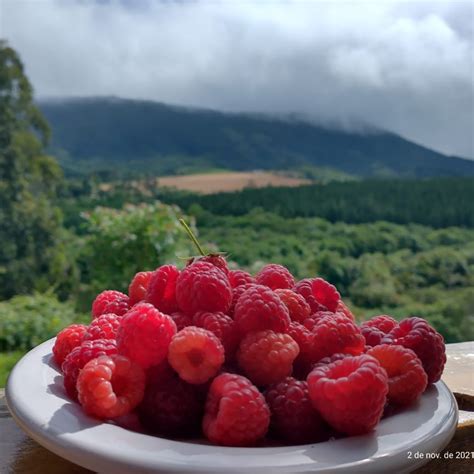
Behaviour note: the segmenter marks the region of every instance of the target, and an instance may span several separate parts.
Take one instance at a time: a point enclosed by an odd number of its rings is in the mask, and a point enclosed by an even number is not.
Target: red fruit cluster
[[[153,271],[138,272],[132,279],[127,294],[107,289],[93,300],[91,325],[72,325],[58,333],[53,349],[53,359],[61,369],[67,394],[78,401],[89,415],[105,420],[134,416],[135,427],[162,436],[180,437],[204,435],[210,442],[228,446],[259,446],[268,436],[290,444],[312,443],[326,440],[329,436],[358,435],[376,429],[386,404],[405,406],[417,401],[429,384],[439,380],[446,360],[443,337],[423,319],[414,317],[399,322],[387,315],[377,316],[358,325],[352,312],[342,300],[336,288],[322,278],[309,278],[297,282],[287,268],[276,264],[266,265],[255,277],[242,270],[230,270],[223,255],[216,254],[191,259],[182,271],[173,265],[164,265]]]

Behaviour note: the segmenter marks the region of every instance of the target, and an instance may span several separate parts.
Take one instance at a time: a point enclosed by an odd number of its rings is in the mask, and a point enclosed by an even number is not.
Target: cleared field
[[[168,176],[158,178],[158,186],[174,188],[180,190],[186,190],[206,194],[210,194],[223,191],[233,191],[242,189],[248,187],[256,188],[261,187],[272,186],[276,187],[281,186],[298,186],[311,183],[308,180],[285,176],[269,172],[224,172],[220,173],[210,173],[175,176]]]

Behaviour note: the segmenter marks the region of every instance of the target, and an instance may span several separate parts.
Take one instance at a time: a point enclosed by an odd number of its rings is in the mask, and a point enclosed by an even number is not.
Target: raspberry
[[[128,357],[145,369],[161,362],[166,358],[170,342],[176,331],[176,325],[170,317],[160,312],[153,305],[146,303],[139,303],[132,308],[122,319],[117,335],[117,344],[119,353]]]
[[[128,290],[129,299],[130,307],[141,301],[145,300],[147,291],[151,277],[154,273],[150,271],[146,271],[144,272],[139,272],[135,275],[130,284]]]
[[[182,379],[189,383],[196,384],[204,383],[218,373],[219,370],[224,362],[224,349],[218,338],[211,332],[207,330],[193,326],[189,326],[178,332],[173,338],[169,347],[168,358],[169,363]]]
[[[311,307],[312,312],[328,310],[332,312],[336,311],[340,300],[340,296],[336,288],[322,278],[315,278],[311,279],[304,279],[295,284],[294,291],[295,291],[303,296]]]
[[[163,373],[153,381],[147,384],[143,400],[138,409],[139,417],[143,426],[153,433],[169,436],[184,436],[192,434],[198,431],[203,409],[201,398],[196,386],[191,385],[183,381],[174,372],[170,371]]]
[[[416,317],[410,317],[399,322],[382,340],[382,344],[398,344],[413,350],[421,361],[424,369],[428,377],[428,383],[432,383],[437,382],[440,378],[446,361],[445,346],[443,337],[432,327],[424,319]]]
[[[349,357],[353,357],[353,355],[349,354],[339,353],[337,353],[330,356],[322,358],[318,362],[313,365],[313,368],[319,367],[321,366],[330,364],[339,360],[345,359],[345,358]]]
[[[77,382],[78,398],[83,408],[88,414],[105,419],[110,419],[125,415],[133,410],[142,400],[145,389],[145,374],[142,368],[125,357],[118,355],[106,356],[104,355],[89,361],[80,372]]]
[[[376,316],[362,323],[361,326],[372,327],[377,328],[385,334],[387,334],[398,324],[396,320],[390,316],[386,315],[379,315],[381,316]]]
[[[233,271],[229,271],[228,276],[231,287],[234,288],[248,283],[252,283],[255,284],[256,282],[255,278],[249,274],[249,273],[242,270],[231,270]]]
[[[388,376],[388,401],[400,405],[407,405],[412,403],[418,399],[427,387],[427,376],[424,370],[421,362],[415,353],[410,349],[397,345],[389,345],[383,344],[370,349],[367,354],[375,357],[386,371]]]
[[[306,379],[307,376],[312,367],[312,349],[313,339],[311,331],[301,324],[297,322],[291,322],[289,328],[288,333],[295,341],[299,347],[299,353],[293,364],[293,372],[295,377],[302,379]]]
[[[264,394],[272,415],[271,420],[271,431],[278,437],[295,444],[301,444],[321,441],[327,437],[327,426],[320,415],[314,408],[309,397],[308,386],[306,381],[301,381],[288,377],[277,384],[271,385]]]
[[[208,393],[203,421],[203,432],[210,441],[217,444],[229,446],[251,446],[264,437],[268,430],[270,419],[270,412],[263,396],[249,380],[242,376],[234,374],[223,373],[213,380]]]
[[[112,313],[122,317],[130,308],[129,297],[123,293],[113,290],[106,290],[99,294],[95,299],[92,305],[92,313],[93,319],[103,314]]]
[[[193,321],[192,317],[184,313],[178,311],[171,314],[170,317],[172,318],[176,325],[178,331],[185,328],[185,327],[193,325]]]
[[[80,372],[87,362],[100,356],[105,355],[115,355],[117,352],[117,345],[115,340],[110,340],[96,339],[98,340],[87,341],[83,341],[80,346],[75,347],[68,355],[65,359],[62,365],[62,370],[64,377],[64,386],[68,395],[75,400],[77,397],[76,383]]]
[[[248,289],[256,285],[254,284],[256,283],[247,283],[238,286],[232,289],[232,302],[230,307],[228,311],[228,313],[232,318],[235,312],[235,307],[241,295]]]
[[[76,347],[82,343],[84,335],[88,328],[86,325],[80,324],[72,324],[59,332],[57,336],[52,350],[54,359],[57,364],[60,367],[69,353]]]
[[[177,311],[178,307],[176,299],[176,283],[180,273],[176,267],[172,265],[164,265],[154,271],[150,279],[146,295],[146,301],[154,306],[159,310],[167,314]]]
[[[223,313],[198,312],[194,315],[193,320],[194,325],[212,332],[221,342],[225,350],[226,360],[230,360],[236,350],[239,343],[239,335],[236,329],[235,321]]]
[[[330,356],[336,353],[347,353],[353,355],[361,354],[364,350],[365,344],[365,340],[356,324],[351,321],[343,315],[339,313],[335,313],[324,317],[317,323],[312,331],[313,338],[312,357],[312,361],[316,362],[325,357]]]
[[[331,317],[335,315],[336,314],[329,311],[318,311],[314,313],[313,313],[308,317],[302,321],[302,323],[308,330],[312,331],[323,318],[327,316],[327,317]]]
[[[253,331],[268,329],[283,333],[287,331],[290,323],[289,313],[287,308],[278,296],[270,288],[260,285],[253,285],[239,297],[235,307],[234,314],[234,318],[241,333],[244,334]]]
[[[347,308],[346,304],[341,300],[340,299],[336,308],[335,312],[339,312],[343,314],[349,319],[355,322],[355,317],[348,307]]]
[[[248,333],[241,341],[237,355],[238,364],[248,378],[257,385],[267,385],[278,382],[291,375],[293,362],[299,353],[299,348],[297,343],[287,334],[282,334],[276,333],[270,330],[254,332]]]
[[[176,286],[176,296],[180,309],[186,313],[193,314],[199,311],[222,312],[226,313],[230,307],[232,298],[232,291],[227,276],[218,268],[211,263],[198,261],[187,267],[183,270],[178,278]]]
[[[388,390],[388,379],[385,371],[374,357],[365,354],[358,356],[345,358],[332,363],[314,368],[307,378],[310,397],[314,407],[320,412],[322,416],[334,429],[349,435],[357,435],[369,432],[375,428],[382,415]]]
[[[209,254],[209,255],[198,257],[193,257],[188,261],[186,266],[189,266],[197,262],[206,262],[211,264],[217,267],[227,275],[229,274],[229,270],[228,265],[226,259],[222,255],[216,254]]]
[[[381,316],[376,316],[364,322],[360,325],[360,329],[366,341],[366,345],[372,347],[380,344],[385,335],[391,331],[397,324],[397,321],[393,318],[387,315],[379,315]]]
[[[103,314],[92,321],[88,329],[84,335],[84,340],[107,339],[116,339],[116,336],[122,317],[118,316],[114,314]]]
[[[259,285],[263,285],[268,287],[274,290],[277,289],[290,289],[295,285],[295,281],[293,276],[286,267],[276,264],[270,264],[265,266],[264,266],[256,276],[256,280]]]
[[[310,316],[311,311],[310,307],[302,295],[298,294],[291,290],[287,289],[278,289],[274,291],[277,294],[288,309],[290,318],[293,321],[301,322]]]

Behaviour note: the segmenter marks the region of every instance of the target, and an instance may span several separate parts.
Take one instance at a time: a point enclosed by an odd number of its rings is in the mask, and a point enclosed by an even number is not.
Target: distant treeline
[[[277,188],[246,189],[236,192],[228,192],[210,195],[178,194],[166,194],[159,196],[163,201],[175,203],[186,209],[195,203],[216,215],[244,215],[254,208],[259,208],[276,213],[284,217],[322,217],[332,222],[363,223],[383,220],[401,224],[416,223],[438,228],[451,226],[474,227],[474,178],[440,178],[425,180],[368,180],[352,182],[334,182],[324,185],[311,185],[294,188],[287,187]]]

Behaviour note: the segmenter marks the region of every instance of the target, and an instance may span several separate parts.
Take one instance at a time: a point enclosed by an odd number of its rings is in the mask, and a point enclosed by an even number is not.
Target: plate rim
[[[104,466],[99,471],[110,469],[110,464],[114,464],[114,472],[126,472],[132,467],[137,472],[155,472],[159,469],[169,472],[202,472],[215,473],[222,472],[223,465],[218,464],[214,465],[207,463],[188,470],[182,470],[187,466],[158,457],[159,461],[154,466],[129,461],[130,457],[125,454],[117,458],[117,453],[111,453],[94,449],[72,436],[59,436],[46,430],[44,422],[40,424],[28,414],[28,410],[15,397],[17,386],[21,386],[22,370],[29,367],[28,363],[41,360],[42,371],[38,371],[37,377],[45,370],[56,371],[56,376],[60,376],[59,371],[43,359],[51,352],[55,337],[32,349],[19,360],[11,372],[7,381],[5,393],[7,405],[14,419],[35,441],[56,454],[88,469],[97,470],[97,466]],[[215,449],[214,455],[228,457],[230,461],[244,456],[253,458],[255,454],[263,456],[272,456],[291,455],[298,451],[307,450],[330,443],[333,448],[336,442],[343,445],[354,440],[371,439],[378,439],[377,433],[314,444],[277,447],[239,448],[203,445],[166,439],[133,432],[116,425],[101,422],[81,413],[89,421],[94,425],[91,429],[108,431],[112,429],[112,434],[124,433],[138,440],[141,436],[170,445],[179,445],[185,449],[204,450],[208,456]],[[458,408],[454,396],[444,382],[440,381],[435,384],[438,396],[447,395],[451,403],[443,418],[444,426],[439,421],[435,437],[432,433],[416,439],[412,451],[427,451],[420,446],[425,442],[431,440],[430,451],[440,451],[448,444],[455,432],[458,418]],[[268,466],[261,465],[235,466],[230,465],[226,472],[241,472],[246,469],[253,473],[274,472],[322,472],[322,466],[315,462],[302,465]],[[362,459],[355,462],[341,464],[329,467],[324,472],[340,472],[350,468],[352,472],[370,472],[374,465],[388,454]],[[426,463],[430,459],[412,459],[396,472],[408,472]],[[73,401],[65,399],[59,402],[61,407]],[[398,458],[406,450],[395,454]],[[51,397],[62,398],[56,394],[51,394]],[[120,465],[126,470],[120,471]]]

